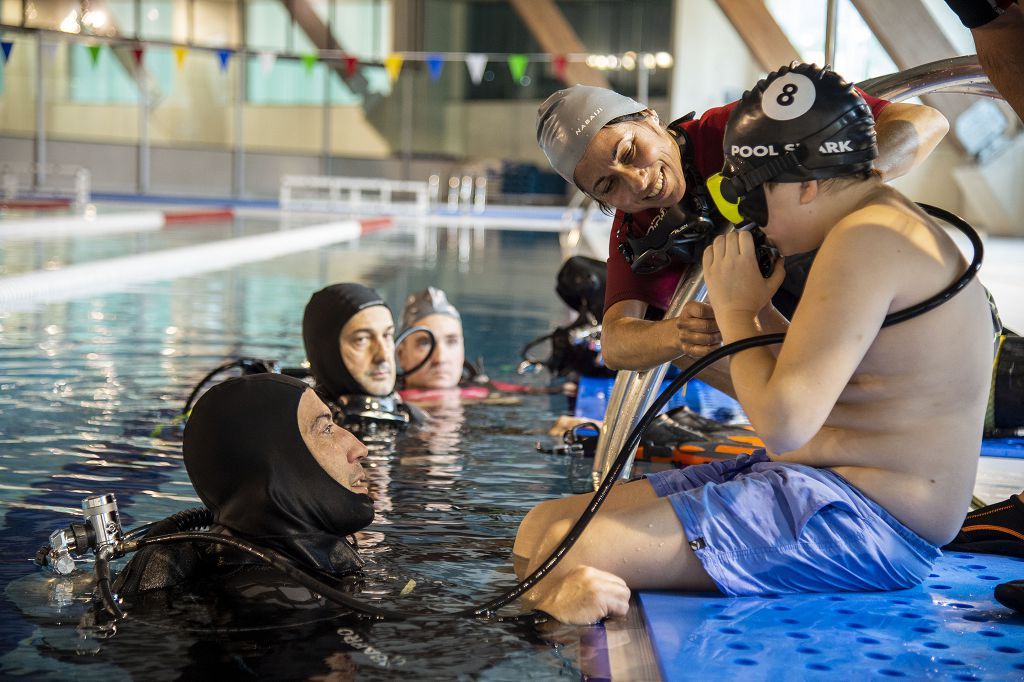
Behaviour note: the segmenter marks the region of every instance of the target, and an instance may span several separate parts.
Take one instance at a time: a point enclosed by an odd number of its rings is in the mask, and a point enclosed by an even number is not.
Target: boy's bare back
[[[773,458],[833,469],[924,538],[940,546],[949,541],[958,530],[972,493],[988,395],[993,346],[991,317],[984,290],[977,280],[933,311],[881,330],[872,340],[862,330],[877,327],[879,311],[897,312],[937,294],[961,275],[967,263],[949,236],[899,193],[881,184],[859,207],[831,230],[821,247],[780,355],[777,372],[804,363],[804,372],[818,372],[826,391],[832,377],[855,368],[820,430],[805,445],[788,452],[771,454]]]

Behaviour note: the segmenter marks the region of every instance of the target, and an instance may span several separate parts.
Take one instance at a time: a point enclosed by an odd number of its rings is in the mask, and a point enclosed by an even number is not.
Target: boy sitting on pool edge
[[[880,328],[885,316],[925,300],[958,278],[966,265],[954,243],[911,202],[884,184],[870,168],[876,149],[873,118],[861,97],[835,73],[809,65],[780,68],[747,93],[730,117],[725,139],[725,179],[736,191],[742,216],[759,224],[782,256],[820,249],[791,323],[773,311],[769,301],[784,277],[780,263],[767,280],[759,272],[750,234],[738,231],[718,238],[704,253],[704,271],[715,316],[725,343],[778,330],[788,333],[781,346],[748,349],[731,357],[730,374],[740,403],[768,449],[732,460],[664,472],[613,488],[603,507],[561,563],[525,597],[528,602],[565,622],[582,623],[625,613],[629,589],[717,590],[729,595],[902,589],[919,583],[959,528],[972,491],[991,374],[992,350],[989,306],[977,280],[935,310],[892,327]],[[519,575],[538,566],[560,542],[590,500],[585,494],[541,503],[522,520],[514,549]]]

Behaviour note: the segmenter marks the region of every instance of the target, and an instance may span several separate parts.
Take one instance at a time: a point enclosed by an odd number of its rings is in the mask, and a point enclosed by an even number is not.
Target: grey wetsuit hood
[[[342,329],[347,322],[360,311],[376,305],[388,307],[384,300],[373,289],[357,283],[342,283],[328,286],[313,294],[305,308],[302,327],[305,349],[318,390],[322,391],[333,402],[343,395],[367,395],[367,390],[350,373],[341,356],[339,338]]]
[[[409,329],[428,316],[436,314],[448,315],[461,323],[461,316],[457,309],[449,301],[444,291],[431,285],[424,289],[408,296],[402,315],[402,331]]]
[[[537,140],[552,167],[568,182],[575,184],[574,176],[575,168],[583,157],[589,144],[600,129],[610,121],[621,116],[641,112],[647,109],[643,104],[606,88],[581,85],[575,85],[569,88],[557,91],[545,100],[538,109]]]

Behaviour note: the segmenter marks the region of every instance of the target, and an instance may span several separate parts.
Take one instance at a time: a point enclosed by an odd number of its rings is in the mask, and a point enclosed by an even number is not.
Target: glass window
[[[176,9],[170,0],[144,0],[139,4],[140,14],[140,37],[145,39],[175,41],[175,34],[174,30],[175,20],[174,16]]]
[[[832,68],[848,80],[854,82],[898,71],[897,67],[849,0],[840,0],[837,4],[837,19],[836,58]],[[823,65],[825,61],[826,4],[818,0],[768,0],[769,9],[804,61]]]
[[[104,44],[100,49],[95,64],[89,47],[83,44],[75,43],[68,45],[70,68],[70,102],[94,104],[138,103],[139,91],[135,74],[135,58],[129,46],[113,48]],[[144,54],[143,65],[150,78],[154,79],[155,95],[160,97],[169,92],[173,85],[174,60],[170,50],[150,48]]]
[[[239,47],[239,13],[238,0],[193,0],[192,38],[195,43],[207,46],[218,47]]]

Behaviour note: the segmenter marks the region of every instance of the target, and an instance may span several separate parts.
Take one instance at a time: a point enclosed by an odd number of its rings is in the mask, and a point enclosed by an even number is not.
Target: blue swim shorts
[[[770,460],[762,449],[750,455],[652,474],[647,477],[659,497],[667,497],[682,523],[688,541],[712,579],[723,593],[735,596],[774,593],[896,590],[920,584],[942,552],[907,528],[835,472],[804,465]]]

